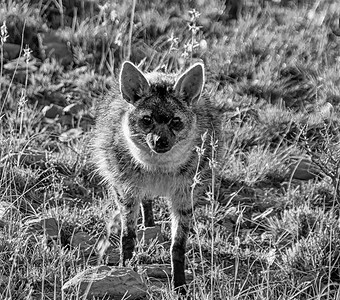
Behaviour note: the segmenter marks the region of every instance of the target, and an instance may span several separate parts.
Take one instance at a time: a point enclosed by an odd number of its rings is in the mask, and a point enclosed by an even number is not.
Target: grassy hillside
[[[123,61],[128,58],[146,71],[159,70],[170,72],[180,72],[197,60],[203,60],[206,68],[206,91],[225,114],[223,155],[212,168],[211,187],[195,212],[193,228],[188,244],[187,261],[189,292],[193,299],[340,299],[340,237],[339,208],[340,199],[339,174],[340,150],[339,146],[340,78],[340,4],[337,0],[271,1],[246,0],[237,20],[223,0],[161,1],[137,1],[134,9],[131,1],[80,1],[10,1],[0,2],[0,299],[84,299],[75,289],[62,289],[63,285],[77,274],[93,265],[116,262],[119,224],[114,206],[92,165],[89,144],[95,120],[95,104],[107,93]],[[132,264],[136,268],[144,265],[169,264],[170,220],[166,205],[162,199],[155,202],[155,219],[160,228],[160,240],[138,245],[139,250]],[[143,273],[149,299],[177,299],[169,287],[167,279],[154,282]],[[112,251],[102,252],[109,232]],[[208,136],[201,148],[215,146]]]

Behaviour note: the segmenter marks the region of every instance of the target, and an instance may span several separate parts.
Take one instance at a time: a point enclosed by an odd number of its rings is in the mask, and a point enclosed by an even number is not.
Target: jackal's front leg
[[[137,220],[139,212],[140,206],[140,200],[132,197],[128,197],[130,198],[124,199],[124,204],[120,204],[121,222],[121,255],[120,259],[122,265],[125,265],[125,261],[132,258],[135,246],[136,240],[136,230]]]
[[[175,290],[184,295],[186,291],[185,284],[186,284],[185,277],[185,258],[186,246],[187,238],[190,226],[190,222],[192,217],[192,209],[189,201],[189,205],[185,206],[184,207],[182,202],[181,205],[175,205],[178,203],[172,203],[172,237],[171,254],[171,258],[173,277],[173,283]]]

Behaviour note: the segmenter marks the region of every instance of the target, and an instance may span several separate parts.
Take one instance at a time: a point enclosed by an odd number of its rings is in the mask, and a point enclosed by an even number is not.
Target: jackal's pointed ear
[[[129,61],[125,61],[122,66],[120,74],[119,82],[120,86],[120,90],[124,99],[129,103],[133,104],[142,97],[142,95],[148,92],[149,88],[149,83],[142,72],[133,64]]]
[[[176,82],[174,88],[175,92],[183,96],[187,100],[188,104],[192,104],[198,100],[202,92],[205,79],[204,76],[204,67],[203,63],[197,63],[192,66],[183,74],[179,78]]]

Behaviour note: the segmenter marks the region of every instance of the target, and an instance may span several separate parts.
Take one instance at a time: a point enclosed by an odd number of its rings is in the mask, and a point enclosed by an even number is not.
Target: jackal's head
[[[162,73],[156,73],[144,74],[135,66],[129,62],[124,62],[120,75],[120,90],[123,97],[130,105],[128,113],[123,121],[123,126],[124,134],[128,140],[130,146],[134,148],[133,154],[137,159],[147,163],[152,163],[165,164],[176,159],[182,160],[184,152],[188,152],[188,147],[193,147],[190,142],[195,138],[196,128],[196,115],[192,109],[200,97],[203,88],[204,80],[204,66],[200,63],[196,63],[180,76],[177,79],[173,76]]]

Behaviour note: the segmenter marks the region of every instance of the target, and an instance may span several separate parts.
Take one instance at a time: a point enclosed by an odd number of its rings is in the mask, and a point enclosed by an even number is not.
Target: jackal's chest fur
[[[194,178],[197,164],[197,154],[194,147],[194,141],[187,141],[174,146],[170,151],[160,154],[151,152],[150,149],[144,148],[139,145],[134,144],[128,135],[123,135],[123,143],[126,145],[125,152],[117,157],[118,165],[116,181],[122,182],[125,190],[137,189],[141,197],[152,197],[156,196],[171,197],[177,194],[188,194],[189,190]]]
[[[132,184],[138,187],[139,192],[141,197],[154,197],[159,196],[171,198],[178,195],[189,195],[190,191],[190,187],[192,182],[192,179],[174,173],[164,174],[160,174],[147,172],[142,175],[142,181],[138,181]]]

